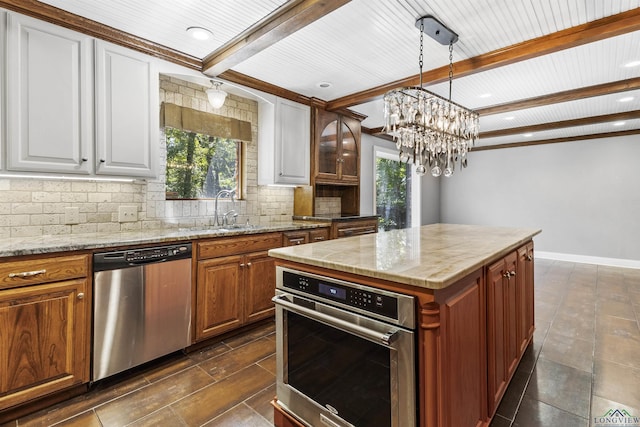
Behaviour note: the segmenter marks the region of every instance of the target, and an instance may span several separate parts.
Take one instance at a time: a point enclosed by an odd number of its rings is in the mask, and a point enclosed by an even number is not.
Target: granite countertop
[[[430,289],[441,289],[450,285],[505,253],[515,249],[542,231],[535,229],[446,224],[433,224],[424,226],[319,242],[313,244],[271,249],[268,254],[277,258],[354,274]]]
[[[294,221],[290,222],[280,222],[269,225],[249,226],[243,226],[227,228],[199,227],[154,229],[126,232],[93,233],[60,235],[49,235],[34,237],[25,237],[4,239],[0,240],[0,257],[40,254],[69,251],[87,250],[138,245],[153,243],[168,243],[182,241],[190,241],[207,238],[256,234],[261,233],[307,229],[327,226],[327,224],[304,221]]]
[[[295,220],[314,221],[321,222],[331,222],[346,221],[362,219],[363,220],[370,219],[374,219],[379,217],[379,215],[357,215],[335,214],[320,214],[316,216],[302,216],[294,215],[293,218]]]

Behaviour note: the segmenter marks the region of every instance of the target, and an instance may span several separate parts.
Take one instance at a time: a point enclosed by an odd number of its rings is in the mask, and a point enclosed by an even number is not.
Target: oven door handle
[[[397,335],[398,329],[393,329],[385,333],[381,333],[359,325],[335,317],[327,314],[303,307],[289,301],[285,295],[277,295],[271,299],[276,305],[280,305],[285,308],[293,312],[310,318],[317,321],[327,324],[372,341],[381,343],[386,346],[391,346]]]

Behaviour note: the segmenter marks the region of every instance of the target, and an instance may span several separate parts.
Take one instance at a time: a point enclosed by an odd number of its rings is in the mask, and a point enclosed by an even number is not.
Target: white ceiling
[[[601,1],[597,0],[428,0],[352,0],[343,6],[234,66],[232,70],[303,95],[329,101],[418,74],[419,31],[413,25],[418,17],[431,14],[460,35],[454,49],[454,63],[532,39],[640,7],[640,0]],[[283,5],[286,0],[183,0],[173,2],[154,0],[42,0],[45,3],[202,59]],[[475,109],[610,82],[640,77],[640,67],[623,67],[629,61],[640,60],[640,30],[455,79],[455,67],[452,101]],[[480,117],[481,132],[636,110],[640,110],[640,90],[612,94]],[[640,120],[633,119],[620,126],[605,123],[541,132],[530,137],[519,135],[482,139],[479,146],[616,131],[640,129]],[[448,64],[448,48],[425,36],[424,53],[424,70],[437,69]],[[362,124],[370,129],[383,126],[381,100],[349,107],[368,116]],[[190,39],[185,30],[190,26],[204,26],[215,34],[211,40],[200,42]],[[428,89],[443,96],[448,96],[448,83],[431,85]],[[616,101],[624,96],[634,96],[633,101],[622,103]],[[330,82],[333,86],[325,89],[318,87],[318,82]]]

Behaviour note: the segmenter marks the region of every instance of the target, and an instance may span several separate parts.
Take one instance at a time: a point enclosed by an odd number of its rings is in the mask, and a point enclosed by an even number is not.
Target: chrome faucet
[[[235,190],[222,190],[217,193],[215,198],[214,213],[214,226],[235,225],[238,215],[235,209]],[[232,202],[232,209],[228,211],[221,215],[218,210],[218,199],[224,195],[228,196]],[[231,215],[232,220],[230,222],[229,217]]]

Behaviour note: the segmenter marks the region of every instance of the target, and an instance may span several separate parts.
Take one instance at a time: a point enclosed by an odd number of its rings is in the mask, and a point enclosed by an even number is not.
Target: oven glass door
[[[348,331],[343,322],[346,315],[343,309],[335,313],[338,324],[333,324],[324,316],[320,319],[308,316],[309,307],[302,307],[302,311],[279,307],[277,315],[283,326],[280,343],[283,355],[280,368],[281,384],[278,391],[278,401],[284,399],[284,405],[310,425],[402,427],[415,425],[415,396],[413,356],[414,349],[412,332],[359,316],[353,319],[355,331]],[[383,326],[378,332],[382,336],[390,330],[394,331],[390,346],[363,336],[358,330],[371,327],[370,322]],[[307,304],[315,309],[322,307],[321,311],[336,310],[320,303]],[[310,403],[318,408],[315,414],[309,414]],[[288,299],[301,301],[306,299],[295,297]]]

